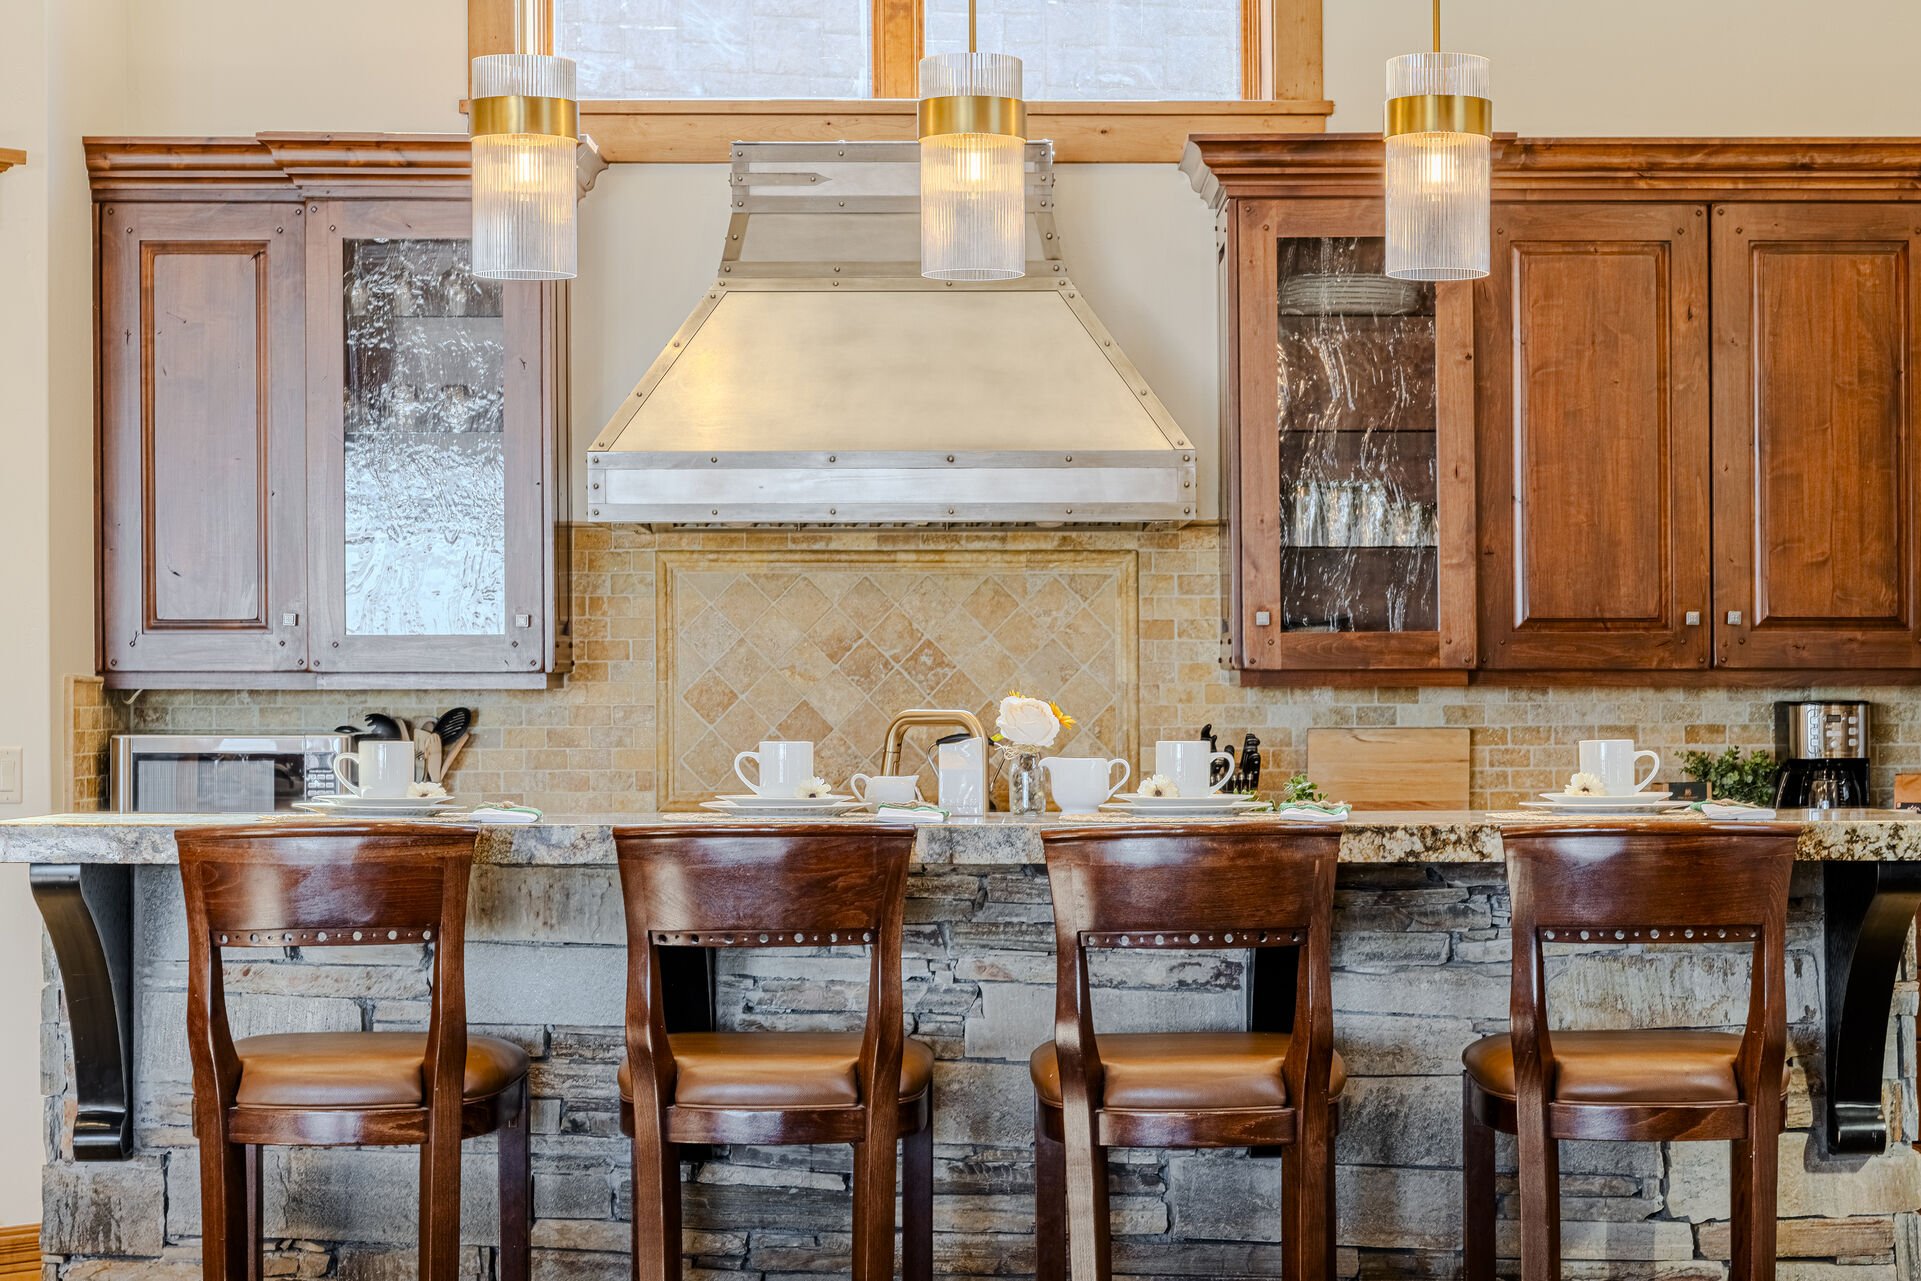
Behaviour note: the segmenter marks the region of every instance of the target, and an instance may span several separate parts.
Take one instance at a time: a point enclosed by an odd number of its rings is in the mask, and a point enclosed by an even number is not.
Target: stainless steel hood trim
[[[1055,294],[1089,341],[1162,443],[1154,447],[1053,449],[969,448],[964,438],[931,450],[797,448],[793,450],[631,448],[673,440],[677,423],[671,412],[637,441],[635,423],[728,298],[759,294],[928,294],[956,289],[955,284],[920,278],[917,261],[793,260],[745,256],[755,215],[803,217],[890,214],[896,224],[918,206],[915,198],[833,193],[834,174],[813,172],[847,160],[901,166],[914,156],[913,143],[736,144],[728,238],[717,279],[590,446],[589,517],[596,520],[713,524],[860,523],[1187,523],[1195,516],[1195,448],[1091,309],[1066,271],[1053,218],[1051,143],[1029,143],[1029,224],[1038,257],[1023,280],[959,286],[964,295]],[[806,166],[793,172],[770,172],[760,167],[778,161]],[[1101,393],[1110,410],[1120,403],[1112,391]],[[1127,430],[1140,436],[1145,426],[1137,416]],[[1034,427],[1037,440],[1047,437],[1044,421]]]

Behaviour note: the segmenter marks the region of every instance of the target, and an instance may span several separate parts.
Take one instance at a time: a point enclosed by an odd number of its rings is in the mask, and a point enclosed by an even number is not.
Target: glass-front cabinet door
[[[1238,663],[1251,670],[1437,672],[1470,667],[1474,656],[1473,415],[1471,285],[1396,281],[1384,275],[1383,211],[1379,201],[1255,201],[1240,202],[1228,252],[1233,254],[1235,438],[1229,449],[1231,521],[1236,531]]]
[[[480,281],[470,269],[468,206],[459,202],[319,203],[310,227],[309,426],[310,560],[315,618],[312,666],[316,672],[526,672],[540,669],[544,647],[541,568],[542,484],[538,286]]]

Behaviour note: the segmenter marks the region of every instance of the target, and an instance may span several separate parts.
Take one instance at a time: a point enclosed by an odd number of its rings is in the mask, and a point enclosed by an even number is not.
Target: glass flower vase
[[[1045,796],[1039,752],[1031,749],[1004,748],[1008,794],[1008,814],[1019,817],[1038,817],[1045,810]]]

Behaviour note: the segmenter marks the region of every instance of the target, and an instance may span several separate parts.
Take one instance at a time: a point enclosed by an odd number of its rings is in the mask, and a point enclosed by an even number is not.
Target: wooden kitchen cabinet
[[[304,479],[304,317],[302,285],[305,223],[299,202],[109,205],[100,216],[99,287],[101,642],[108,674],[297,672],[304,666],[306,590],[301,494]]]
[[[565,298],[562,285],[479,282],[469,268],[464,139],[264,135],[253,140],[90,140],[87,151],[99,212],[101,667],[110,685],[275,687],[542,686],[569,666],[564,498]]]
[[[1275,670],[1313,670],[1394,682],[1457,666],[1484,680],[1799,683],[1815,678],[1921,680],[1921,470],[1917,470],[1916,307],[1921,300],[1921,145],[1894,140],[1496,139],[1493,144],[1493,269],[1460,307],[1473,336],[1460,344],[1438,291],[1434,350],[1400,345],[1392,377],[1411,387],[1433,380],[1438,459],[1453,441],[1469,441],[1460,469],[1439,468],[1439,626],[1429,642],[1322,625],[1289,630],[1294,615],[1269,603],[1287,592],[1287,426],[1268,407],[1312,399],[1320,376],[1307,364],[1290,376],[1274,296],[1289,237],[1371,234],[1359,211],[1379,207],[1382,151],[1378,136],[1195,137],[1182,166],[1218,215],[1226,321],[1223,338],[1229,662],[1260,680]],[[1475,495],[1456,522],[1445,519],[1450,478]],[[1348,611],[1356,619],[1385,607],[1377,584]],[[1475,602],[1466,619],[1448,612],[1449,591]],[[1337,368],[1354,346],[1324,346]],[[1281,632],[1257,630],[1263,609]]]
[[[1487,669],[1700,669],[1709,664],[1710,524],[1709,244],[1699,205],[1618,202],[1606,204],[1501,204],[1494,212],[1491,275],[1476,285],[1481,559],[1480,666]]]
[[[1717,663],[1730,668],[1921,669],[1921,533],[1917,533],[1917,394],[1914,381],[1921,344],[1914,317],[1921,300],[1921,204],[1721,204],[1713,208],[1715,311],[1715,531]]]
[[[1237,201],[1222,247],[1230,311],[1225,340],[1234,427],[1225,446],[1230,534],[1236,559],[1230,626],[1236,664],[1249,671],[1275,674],[1392,670],[1412,680],[1444,678],[1469,666],[1474,654],[1471,296],[1467,286],[1398,283],[1383,277],[1384,211],[1379,199]]]

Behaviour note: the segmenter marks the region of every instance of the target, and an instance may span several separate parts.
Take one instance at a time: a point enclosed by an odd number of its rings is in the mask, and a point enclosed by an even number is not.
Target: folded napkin
[[[1694,803],[1690,808],[1709,819],[1735,821],[1769,821],[1776,818],[1776,809],[1733,800],[1709,800]]]
[[[875,815],[880,821],[913,824],[940,824],[948,818],[948,811],[927,803],[883,803],[876,808]]]
[[[491,804],[478,807],[465,816],[469,821],[491,824],[530,824],[538,821],[542,815],[538,809],[523,806],[500,804]]]
[[[1268,811],[1248,811],[1278,818],[1297,821],[1344,821],[1350,812],[1350,806],[1346,803],[1327,803],[1296,801],[1276,804]]]

